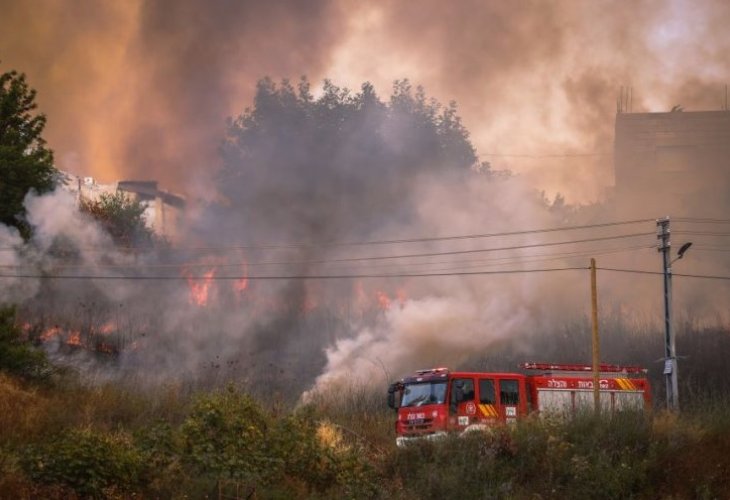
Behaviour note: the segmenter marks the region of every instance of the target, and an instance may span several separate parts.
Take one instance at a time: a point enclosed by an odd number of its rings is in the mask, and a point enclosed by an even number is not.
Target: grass
[[[383,390],[362,385],[340,387],[315,394],[306,406],[271,408],[233,386],[222,390],[193,394],[173,385],[144,390],[114,385],[87,388],[72,381],[61,389],[35,386],[7,376],[0,376],[0,498],[198,498],[222,496],[261,498],[526,498],[722,498],[730,486],[730,403],[716,400],[677,416],[662,412],[595,416],[583,414],[569,421],[528,418],[513,426],[396,449],[393,441],[393,412],[385,407]]]
[[[393,425],[396,414],[385,405],[385,387],[350,383],[311,393],[306,403],[290,404],[291,398],[268,400],[242,386],[215,388],[177,384],[150,386],[137,379],[89,385],[69,372],[58,371],[51,378],[37,379],[0,373],[0,498],[348,498],[513,498],[517,499],[626,498],[647,499],[724,498],[730,487],[730,384],[723,360],[730,346],[730,333],[720,329],[702,329],[680,343],[690,357],[683,361],[681,415],[662,412],[662,380],[654,382],[655,412],[612,415],[580,415],[569,421],[528,418],[513,426],[495,428],[488,432],[395,448]],[[613,356],[619,352],[612,342],[634,345],[629,362],[643,364],[654,355],[662,336],[648,330],[632,336],[632,326],[606,321],[606,353]],[[533,347],[549,358],[558,353],[573,362],[582,352],[581,325],[571,325],[550,341]],[[519,355],[505,350],[493,353],[495,370],[515,365]]]

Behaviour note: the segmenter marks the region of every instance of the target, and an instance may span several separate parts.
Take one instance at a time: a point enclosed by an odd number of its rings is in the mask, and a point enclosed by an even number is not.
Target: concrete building
[[[95,201],[103,194],[125,193],[133,199],[142,203],[145,207],[144,217],[148,226],[158,235],[174,241],[177,237],[181,217],[185,207],[185,199],[181,196],[159,189],[157,181],[141,181],[127,180],[106,184],[97,183],[93,177],[79,177],[61,171],[62,176],[61,185],[74,194],[77,198]]]
[[[656,216],[702,214],[704,205],[730,204],[730,111],[705,111],[691,112],[678,110],[661,113],[618,113],[616,117],[614,162],[616,199],[621,203],[641,203],[642,208],[656,211]]]

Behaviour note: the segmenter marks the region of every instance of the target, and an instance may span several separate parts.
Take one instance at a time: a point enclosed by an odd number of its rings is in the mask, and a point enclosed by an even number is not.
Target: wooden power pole
[[[592,310],[592,357],[593,379],[594,407],[595,413],[597,416],[600,412],[600,349],[598,323],[597,300],[596,259],[591,258],[591,288]]]

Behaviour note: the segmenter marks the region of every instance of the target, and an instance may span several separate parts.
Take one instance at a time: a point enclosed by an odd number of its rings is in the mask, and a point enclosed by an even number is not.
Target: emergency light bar
[[[432,368],[426,369],[416,370],[416,374],[421,375],[430,374],[443,373],[448,372],[448,368],[442,367],[438,367],[440,368]]]
[[[534,370],[557,371],[589,372],[593,371],[592,365],[578,364],[563,364],[541,363],[531,363],[527,362],[518,366],[522,368]],[[612,373],[632,373],[636,374],[641,373],[648,373],[647,369],[637,366],[626,366],[606,364],[599,364],[599,372]]]

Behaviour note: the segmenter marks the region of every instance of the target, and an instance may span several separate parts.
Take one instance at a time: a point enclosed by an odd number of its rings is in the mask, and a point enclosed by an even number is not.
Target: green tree
[[[22,201],[31,189],[39,193],[51,191],[55,187],[56,170],[53,165],[53,155],[41,135],[46,123],[45,114],[34,114],[36,91],[28,86],[24,74],[18,74],[15,70],[0,74],[0,223],[18,228],[26,239],[30,236],[30,227],[24,219],[25,212]]]
[[[228,201],[227,212],[234,230],[264,238],[274,231],[277,238],[286,233],[292,240],[345,238],[366,235],[377,230],[384,221],[398,221],[407,224],[413,217],[418,181],[426,178],[447,180],[451,176],[468,175],[482,167],[453,103],[445,106],[427,97],[422,87],[413,88],[407,80],[395,81],[390,100],[380,100],[371,84],[365,82],[357,94],[325,81],[320,98],[314,98],[307,81],[303,79],[296,88],[285,80],[278,86],[268,78],[258,83],[253,107],[230,122],[222,150],[223,164],[218,187]]]
[[[113,194],[102,193],[98,200],[92,200],[82,199],[80,205],[81,211],[88,214],[98,221],[110,235],[117,245],[127,247],[148,246],[153,240],[153,233],[147,226],[144,217],[145,205],[120,191]]]

